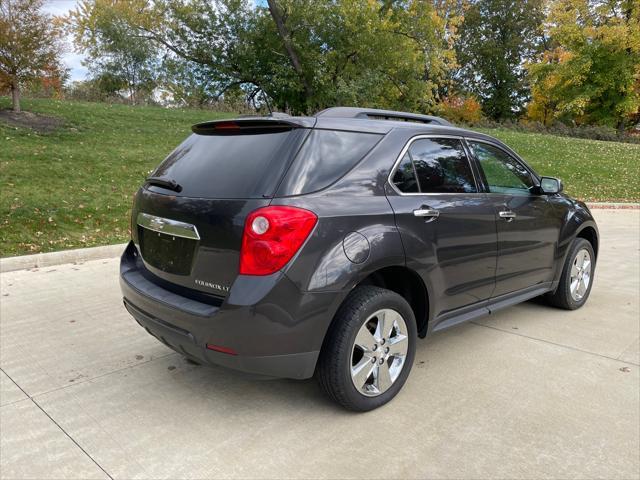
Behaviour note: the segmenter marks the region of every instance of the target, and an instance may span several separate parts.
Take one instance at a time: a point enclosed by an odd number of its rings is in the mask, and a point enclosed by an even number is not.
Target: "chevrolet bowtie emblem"
[[[156,230],[161,230],[165,227],[165,222],[160,218],[154,217],[149,222],[151,227]]]

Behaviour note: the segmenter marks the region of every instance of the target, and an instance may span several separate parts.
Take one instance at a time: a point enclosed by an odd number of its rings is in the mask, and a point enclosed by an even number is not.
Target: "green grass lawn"
[[[190,133],[190,126],[200,121],[222,117],[226,115],[204,110],[184,110],[48,100],[23,100],[23,110],[62,117],[66,120],[65,126],[53,133],[40,135],[28,129],[9,127],[0,120],[0,256],[6,256],[126,242],[129,235],[129,214],[133,194],[150,171]],[[9,99],[0,97],[0,108],[9,107]]]
[[[499,139],[508,145],[520,155],[541,175],[558,177],[562,179],[567,193],[581,200],[599,202],[640,202],[640,144],[621,143],[582,139],[534,133],[524,133],[511,130],[494,129],[482,131]]]
[[[148,173],[188,134],[193,123],[229,115],[202,110],[186,110],[47,100],[24,100],[22,109],[65,118],[66,124],[54,133],[37,134],[29,129],[10,127],[0,121],[0,256],[6,256],[116,243],[127,241],[132,195]],[[640,201],[640,145],[613,143],[498,130],[489,132],[509,144],[543,174],[562,177],[569,193],[586,200],[597,201]],[[0,109],[9,107],[9,99],[0,96]]]

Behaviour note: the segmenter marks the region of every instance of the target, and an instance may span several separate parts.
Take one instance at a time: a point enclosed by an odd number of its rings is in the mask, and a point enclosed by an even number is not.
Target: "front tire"
[[[574,310],[583,306],[586,302],[589,296],[593,283],[593,277],[595,269],[595,263],[596,257],[591,243],[582,238],[576,238],[573,243],[565,261],[562,274],[556,292],[547,296],[546,298],[549,304],[567,310]]]
[[[347,409],[355,411],[369,411],[387,403],[399,392],[409,375],[414,359],[417,334],[416,321],[411,307],[403,297],[392,291],[372,286],[361,286],[351,292],[338,311],[322,348],[316,372],[317,379],[325,392],[335,401]]]

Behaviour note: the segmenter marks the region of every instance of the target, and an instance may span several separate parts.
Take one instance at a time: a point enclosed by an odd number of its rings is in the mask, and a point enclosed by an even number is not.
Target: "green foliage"
[[[379,2],[363,0],[346,0],[339,2],[313,2],[297,0],[280,0],[279,7],[283,10],[287,29],[296,33],[291,36],[292,46],[301,64],[302,80],[292,65],[284,45],[266,9],[258,9],[259,38],[266,38],[273,48],[260,50],[260,57],[274,74],[269,83],[259,80],[279,107],[290,108],[295,111],[307,112],[333,105],[354,105],[427,111],[435,107],[438,82],[445,77],[447,65],[442,60],[444,28],[430,3],[422,1],[409,1],[381,12]]]
[[[605,0],[596,2],[587,0],[554,0],[546,22],[552,46],[539,61],[531,64],[529,70],[533,85],[533,101],[529,108],[529,117],[547,123],[555,119],[574,121],[579,124],[590,123],[614,126],[623,129],[627,122],[640,119],[640,3],[636,0]]]
[[[528,92],[524,62],[533,58],[540,48],[542,38],[540,25],[543,19],[543,0],[523,0],[516,2],[509,0],[478,0],[472,4],[465,14],[465,18],[460,30],[460,40],[456,46],[458,61],[461,66],[459,75],[463,88],[473,93],[480,99],[485,114],[491,118],[497,120],[512,118],[518,115],[528,99]]]
[[[335,104],[361,105],[429,111],[433,108],[455,62],[452,44],[459,19],[459,10],[452,7],[454,0],[387,2],[386,7],[376,0],[347,0],[324,2],[309,0],[269,0],[269,6],[256,6],[248,0],[166,0],[119,2],[107,0],[83,0],[70,22],[78,43],[88,50],[101,72],[114,73],[112,66],[126,67],[130,62],[124,57],[114,57],[114,52],[132,55],[141,50],[163,53],[161,84],[181,102],[191,105],[201,105],[217,99],[231,89],[240,87],[250,99],[257,99],[259,103],[271,100],[277,108],[304,114]]]
[[[222,117],[226,115],[199,109],[176,109],[51,100],[26,100],[25,105],[31,111],[63,118],[66,123],[61,129],[46,135],[39,135],[28,129],[9,127],[0,122],[0,256],[14,255],[125,242],[129,236],[129,213],[133,194],[151,170],[183,139],[190,133],[190,124]],[[541,173],[562,178],[569,193],[587,200],[609,200],[640,201],[639,169],[640,145],[612,143],[503,130],[484,130],[506,141]],[[9,105],[8,97],[0,97],[0,109]]]
[[[148,96],[155,87],[159,61],[156,49],[149,41],[140,37],[138,29],[132,25],[133,19],[140,19],[140,8],[144,7],[144,1],[113,2],[106,0],[82,0],[68,18],[68,24],[75,37],[76,45],[82,48],[86,54],[86,64],[95,81],[95,85],[107,95],[123,90],[128,92],[129,100],[134,104],[142,97]]]

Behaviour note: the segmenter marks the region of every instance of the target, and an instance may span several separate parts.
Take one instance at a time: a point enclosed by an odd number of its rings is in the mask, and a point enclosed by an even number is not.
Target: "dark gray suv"
[[[517,154],[493,137],[455,127],[437,117],[378,110],[331,108],[311,117],[270,116],[208,122],[193,126],[193,134],[165,159],[136,194],[132,215],[132,239],[121,260],[121,285],[126,308],[142,327],[168,346],[195,362],[220,365],[265,376],[305,379],[315,375],[329,396],[349,409],[367,411],[384,404],[398,393],[412,368],[417,338],[541,295],[554,305],[566,309],[578,309],[588,300],[600,238],[593,218],[586,205],[563,194],[559,179],[538,176]]]

